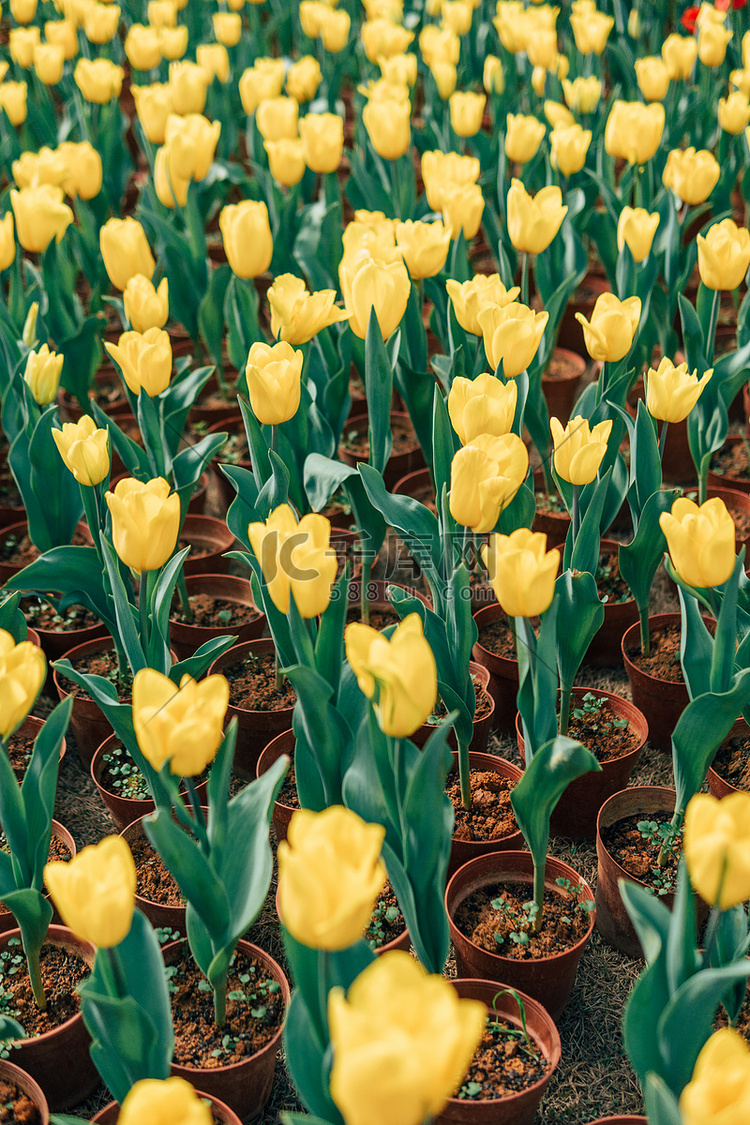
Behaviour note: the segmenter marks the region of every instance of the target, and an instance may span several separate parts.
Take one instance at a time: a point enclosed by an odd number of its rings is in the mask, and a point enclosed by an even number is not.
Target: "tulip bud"
[[[506,118],[505,152],[508,159],[519,164],[528,162],[534,157],[545,134],[545,125],[536,118],[531,116],[508,114]]]
[[[37,6],[37,0],[10,0],[10,9],[13,19],[19,24],[27,24],[31,22],[36,14]]]
[[[481,128],[486,101],[486,95],[468,91],[452,93],[450,100],[450,115],[452,128],[457,135],[463,137],[470,137],[478,133]]]
[[[396,239],[398,248],[402,253],[412,280],[418,280],[438,274],[444,267],[447,257],[451,239],[451,231],[440,221],[430,223],[421,221],[416,222],[408,221],[396,225]]]
[[[167,120],[170,115],[176,112],[173,99],[173,87],[169,84],[156,83],[149,86],[131,86],[131,91],[133,95],[138,119],[148,141],[153,144],[160,145],[164,143]],[[205,86],[204,89],[204,103],[205,101]]]
[[[239,13],[223,12],[216,12],[212,18],[213,31],[217,42],[227,48],[234,47],[239,43],[242,33],[242,21]]]
[[[141,224],[131,216],[125,219],[111,218],[100,229],[100,248],[106,271],[113,286],[123,291],[132,277],[138,274],[151,278],[155,269],[155,263],[148,244],[145,232]]]
[[[38,405],[46,408],[56,397],[65,356],[50,352],[48,344],[44,344],[36,351],[29,351],[24,372],[24,379],[30,388],[33,396]]]
[[[163,478],[155,478],[145,483],[131,478],[125,478],[117,483],[114,492],[108,491],[105,495],[112,522],[112,538],[116,553],[124,564],[137,572],[158,570],[171,558],[176,546],[181,524],[180,501],[177,492],[170,494],[170,484]]]
[[[636,297],[630,297],[621,302],[613,293],[607,292],[602,294],[596,299],[590,324],[580,312],[574,315],[583,328],[584,340],[589,354],[593,359],[604,362],[616,362],[625,357],[632,347],[634,335],[639,324],[641,311],[641,300]]]
[[[710,227],[706,236],[697,235],[698,257],[698,266],[701,279],[704,285],[713,290],[734,290],[742,283],[750,264],[750,232],[745,228],[738,228],[730,218]]]
[[[42,41],[39,27],[17,27],[10,30],[8,41],[11,59],[22,69],[29,69],[33,64],[33,49]]]
[[[0,221],[0,272],[8,268],[14,262],[16,254],[16,246],[14,232],[14,222],[12,212],[7,212]]]
[[[143,71],[150,70],[158,67],[162,59],[158,33],[155,28],[133,23],[130,28],[125,38],[124,47],[125,53],[130,64],[134,69]]]
[[[563,126],[556,126],[553,130],[550,138],[551,144],[551,151],[550,158],[552,166],[556,168],[564,175],[569,176],[580,172],[584,167],[592,136],[591,130],[583,130],[577,123],[567,127]]]
[[[189,114],[202,114],[206,100],[209,79],[204,69],[196,64],[189,61],[183,62],[171,62],[169,70],[169,91],[174,113],[181,116],[185,116]]]
[[[10,633],[0,628],[0,739],[6,741],[23,722],[33,706],[46,678],[47,665],[43,650],[27,640],[16,644]]]
[[[639,263],[649,256],[659,221],[659,212],[650,213],[642,208],[631,208],[626,206],[621,210],[617,230],[617,240],[618,250],[620,254],[627,243],[635,262]]]
[[[299,131],[303,146],[304,158],[307,165],[314,172],[324,174],[335,172],[340,165],[344,143],[344,121],[338,114],[327,113],[317,114],[309,113],[299,121]]]
[[[726,132],[735,135],[740,135],[750,122],[750,103],[746,95],[737,90],[731,92],[728,97],[719,99],[718,112],[718,119],[720,127]]]
[[[614,24],[613,18],[592,8],[585,12],[573,12],[570,18],[570,22],[573,32],[577,49],[586,56],[592,52],[600,56],[605,49],[609,35]]]
[[[307,290],[303,280],[290,274],[277,276],[268,291],[267,296],[271,313],[271,331],[274,337],[294,345],[299,345],[307,342],[325,327],[347,319],[349,314],[335,306],[336,291],[332,289],[311,293]]]
[[[648,56],[636,60],[634,65],[639,88],[647,102],[663,101],[668,91],[670,79],[668,68],[662,58],[658,56]]]
[[[121,369],[123,378],[132,394],[138,396],[142,391],[152,398],[166,390],[170,382],[172,370],[172,350],[169,335],[165,331],[153,326],[143,333],[136,331],[128,331],[121,334],[117,345],[106,343],[105,348]]]
[[[180,25],[174,28],[163,27],[159,29],[158,34],[159,48],[164,59],[172,61],[182,60],[188,46],[188,28],[184,25]]]
[[[75,25],[68,19],[57,20],[45,22],[44,29],[45,40],[49,43],[55,43],[63,46],[66,61],[72,60],[78,52],[78,40]]]
[[[90,415],[84,414],[78,423],[64,423],[61,430],[53,429],[51,433],[65,466],[80,484],[89,487],[96,485],[106,478],[110,470],[108,429],[98,429]]]
[[[561,478],[576,486],[582,486],[590,483],[595,479],[608,448],[607,444],[612,428],[612,420],[602,421],[590,429],[588,419],[576,414],[568,423],[564,429],[557,418],[551,418],[550,425],[554,448],[554,466],[557,473]]]
[[[666,538],[672,565],[683,582],[698,589],[723,585],[732,574],[735,562],[735,523],[721,498],[710,499],[700,506],[686,497],[680,497],[673,503],[670,513],[661,513],[659,524]]]
[[[732,32],[719,24],[707,23],[700,27],[698,42],[698,56],[703,64],[708,67],[719,67],[724,62],[727,46],[732,37]]]
[[[528,194],[520,180],[513,179],[507,197],[507,226],[510,239],[515,248],[530,253],[541,253],[548,247],[557,233],[568,210],[567,205],[562,205],[562,194],[559,187],[549,186],[542,189],[533,197]]]
[[[161,281],[157,290],[149,278],[139,274],[129,280],[123,293],[124,309],[127,318],[135,332],[143,334],[152,328],[163,328],[167,321],[169,313],[168,292],[168,280],[165,278]]]
[[[560,552],[557,548],[547,551],[547,535],[534,532],[526,528],[520,528],[508,535],[494,534],[487,545],[482,548],[481,553],[488,571],[490,582],[500,605],[508,616],[531,618],[539,616],[549,608],[554,596],[555,584],[560,563]]]
[[[455,454],[452,462],[449,500],[450,512],[456,522],[470,528],[477,534],[484,534],[493,530],[502,511],[514,498],[528,472],[528,452],[522,440],[512,432],[497,437],[483,433]]]
[[[445,153],[438,151],[430,151],[422,154],[421,163],[421,172],[430,209],[436,212],[442,211],[445,198],[457,187],[476,185],[480,172],[479,161],[474,157],[462,156],[456,153]]]
[[[284,503],[273,510],[265,523],[259,522],[251,523],[248,528],[248,537],[253,551],[260,564],[269,595],[277,609],[288,615],[291,596],[301,616],[308,619],[322,615],[328,606],[338,567],[336,552],[330,548],[330,521],[318,514],[306,514],[298,523],[292,509]]]
[[[374,311],[384,340],[388,339],[398,327],[405,313],[411,288],[411,284],[403,260],[387,262],[372,256],[367,250],[357,252],[348,262],[345,257],[340,264],[340,282],[351,329],[361,340],[366,338],[371,311]]]
[[[340,52],[348,43],[351,27],[351,18],[348,12],[343,9],[339,10],[331,9],[324,3],[324,11],[321,18],[319,34],[325,50],[334,53]]]
[[[308,55],[301,58],[289,68],[286,78],[286,87],[288,95],[295,99],[300,104],[310,101],[315,95],[322,79],[322,74],[319,62],[312,56]]]
[[[279,870],[278,894],[280,919],[287,930],[297,941],[309,947],[334,951],[345,949],[359,941],[369,925],[376,900],[386,881],[386,870],[380,855],[386,829],[377,824],[367,824],[355,813],[340,806],[331,806],[320,812],[300,809],[292,815],[286,840],[279,844],[278,854]]]
[[[423,633],[422,621],[417,614],[408,614],[396,627],[389,639],[370,626],[357,622],[349,623],[344,633],[346,657],[357,679],[360,689],[367,698],[375,701],[374,707],[380,728],[386,734],[395,738],[408,738],[427,721],[435,706],[437,698],[437,671],[433,652]]]
[[[478,319],[483,335],[485,351],[491,367],[495,371],[502,361],[504,378],[515,378],[528,368],[538,351],[549,317],[547,312],[536,313],[527,306],[516,301],[502,306],[489,306],[480,311]]]
[[[632,165],[643,165],[655,154],[661,141],[665,120],[665,110],[661,103],[655,102],[648,105],[638,102],[628,102],[616,100],[611,110],[605,128],[605,150],[609,155],[626,160]]]
[[[401,54],[405,52],[414,38],[414,33],[394,23],[388,19],[379,18],[374,20],[369,20],[363,23],[360,30],[361,41],[368,59],[372,63],[376,63],[379,57],[389,57],[395,54]]]
[[[296,139],[298,134],[298,104],[295,98],[280,96],[262,101],[256,112],[256,125],[263,138],[271,140],[288,139]]]
[[[45,864],[44,881],[65,925],[82,941],[91,943],[99,948],[111,948],[120,944],[127,936],[132,925],[137,881],[135,864],[127,842],[120,836],[107,836],[97,844],[85,847],[69,862],[56,861]]]
[[[114,4],[92,3],[85,7],[83,15],[83,25],[84,33],[89,42],[100,45],[110,42],[116,34],[119,26],[121,11],[120,7]]]
[[[265,141],[264,146],[269,162],[269,169],[274,179],[279,183],[286,186],[293,186],[301,180],[306,169],[304,146],[301,140],[282,139],[278,141]]]
[[[199,66],[203,68],[208,78],[209,85],[216,78],[221,83],[227,83],[229,76],[229,58],[226,48],[220,43],[198,45],[196,52],[196,60]]]
[[[271,59],[258,59],[253,67],[245,70],[242,75],[239,82],[239,90],[244,112],[249,116],[254,113],[262,102],[280,97],[284,81],[284,67],[283,60]],[[296,119],[293,135],[282,139],[296,139]]]
[[[693,408],[713,373],[713,368],[707,370],[699,380],[696,371],[688,375],[687,362],[676,366],[665,355],[661,360],[657,369],[650,368],[646,381],[646,407],[653,418],[667,422],[681,422],[686,418]]]
[[[447,62],[437,61],[430,66],[430,71],[435,81],[440,98],[444,101],[449,100],[455,91],[457,80],[457,71],[454,64]]]
[[[293,418],[299,406],[301,389],[300,381],[303,362],[303,352],[294,350],[285,340],[270,346],[264,342],[257,342],[252,345],[245,371],[251,408],[260,423],[270,425],[278,425]]]
[[[503,306],[516,300],[520,293],[519,287],[514,287],[507,291],[498,274],[487,275],[477,274],[471,279],[463,283],[453,280],[448,280],[445,285],[457,319],[464,331],[477,335],[482,335],[482,328],[479,322],[479,314],[487,307],[491,305]]]
[[[246,279],[258,276],[267,270],[271,262],[273,251],[273,243],[266,204],[261,201],[245,200],[238,204],[225,205],[219,216],[219,224],[228,261],[234,273],[239,277]]]
[[[485,200],[479,184],[446,184],[442,199],[442,221],[450,231],[451,239],[456,239],[462,231],[466,242],[471,241],[478,233],[484,211]]]
[[[12,126],[17,127],[25,121],[27,116],[27,84],[23,82],[1,82],[0,87],[0,109],[4,109]]]
[[[637,9],[633,8],[631,11],[628,18],[628,33],[631,38],[636,40],[640,37],[641,31],[641,22],[640,15]]]
[[[713,190],[720,176],[720,166],[712,153],[707,150],[696,151],[693,146],[685,150],[671,150],[668,155],[662,178],[665,185],[677,195],[682,202],[694,206],[705,201]]]
[[[47,43],[35,46],[33,56],[34,68],[37,76],[44,85],[55,85],[61,80],[63,72],[65,59],[62,46]]]
[[[59,146],[58,153],[65,162],[66,172],[62,185],[64,191],[73,198],[77,197],[86,200],[92,199],[98,195],[102,186],[103,173],[101,156],[88,140],[81,142],[65,142]]]
[[[725,1027],[714,1033],[702,1048],[695,1065],[691,1080],[683,1089],[679,1102],[680,1119],[683,1125],[733,1125],[747,1119],[750,1112],[750,1050],[742,1035],[731,1027]]]
[[[215,758],[224,737],[223,727],[229,700],[229,683],[223,675],[211,675],[197,683],[188,675],[182,676],[179,687],[167,676],[151,668],[145,668],[136,673],[133,683],[132,717],[135,734],[142,754],[158,773],[168,761],[171,774],[183,777],[199,776]]]
[[[587,114],[593,112],[601,99],[602,83],[595,75],[587,77],[578,77],[574,80],[563,79],[562,84],[565,101],[569,108],[578,113]]]
[[[706,903],[725,911],[750,899],[750,794],[736,791],[720,800],[710,794],[698,794],[691,799],[686,808],[683,848],[691,883],[696,891]]]
[[[72,209],[63,202],[63,189],[47,184],[36,187],[24,188],[19,191],[11,190],[11,202],[14,215],[18,240],[25,251],[41,253],[45,250],[53,238],[59,243],[74,217]]]
[[[503,68],[501,59],[494,55],[485,55],[483,67],[483,85],[487,94],[502,94],[505,89],[505,81]]]
[[[39,307],[38,302],[32,302],[29,308],[24,324],[22,332],[22,340],[27,348],[32,349],[37,341],[36,329]]]
[[[383,159],[396,160],[408,151],[411,141],[410,119],[411,107],[409,100],[403,102],[392,99],[379,101],[368,101],[363,110],[362,119],[374,149]]]
[[[473,380],[462,377],[455,378],[447,398],[448,411],[452,426],[463,445],[468,445],[483,434],[499,437],[511,432],[517,404],[517,384],[513,381],[504,384],[492,374],[482,373]]]
[[[411,87],[415,85],[417,77],[417,59],[416,54],[398,54],[389,58],[382,58],[378,60],[381,71],[382,77],[391,84],[404,85]]]
[[[122,67],[116,65],[104,58],[93,60],[82,58],[77,62],[74,72],[74,79],[84,98],[89,102],[101,104],[107,103],[112,99],[120,96],[124,74]]]
[[[669,75],[672,80],[684,80],[690,78],[698,51],[698,44],[694,37],[685,37],[673,32],[665,39],[661,49],[661,53],[667,67]]]

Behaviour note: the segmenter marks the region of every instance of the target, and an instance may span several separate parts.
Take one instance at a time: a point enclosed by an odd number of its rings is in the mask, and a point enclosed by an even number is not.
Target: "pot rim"
[[[629,725],[633,723],[643,727],[646,733],[639,735],[641,741],[631,750],[612,759],[600,763],[603,772],[606,767],[621,763],[640,753],[648,740],[649,734],[648,721],[643,712],[630,700],[623,696],[608,690],[579,685],[574,685],[572,693],[573,698],[582,697],[586,694],[591,693],[598,697],[617,701],[623,711],[634,713],[627,716]],[[521,714],[517,711],[515,719],[515,728],[520,752],[521,743],[524,741],[521,726]]]
[[[38,1082],[23,1068],[7,1059],[0,1059],[0,1078],[5,1070],[8,1079],[32,1100],[39,1113],[43,1125],[49,1125],[49,1105],[42,1089]],[[24,1086],[29,1087],[24,1090]]]
[[[234,661],[244,658],[245,651],[252,646],[265,646],[261,651],[265,654],[269,651],[275,653],[275,646],[272,637],[261,637],[234,645],[215,659],[206,671],[206,676],[220,672],[227,663],[229,658],[234,654]],[[280,708],[270,711],[246,708],[233,703],[230,699],[229,708],[252,716],[273,714],[278,715],[291,714],[294,709],[294,703],[289,707]]]
[[[626,670],[630,664],[636,672],[655,683],[668,685],[671,687],[680,686],[680,682],[655,676],[639,668],[630,657],[630,653],[640,651],[640,622],[636,621],[627,628],[623,634],[621,641],[621,650]],[[681,615],[678,610],[670,612],[649,615],[649,636],[661,626],[667,626],[681,623]],[[638,639],[635,646],[631,643],[634,637]],[[681,685],[684,686],[684,679]]]
[[[604,843],[601,832],[603,826],[602,820],[608,808],[626,793],[633,795],[638,794],[671,795],[676,799],[676,791],[667,786],[629,786],[611,795],[603,804],[598,812],[596,824],[596,845],[598,854],[600,848],[606,855],[618,873],[618,876],[632,882],[645,886],[650,884],[626,871],[614,857]],[[670,812],[668,800],[664,811]],[[613,823],[618,823],[616,819]]]
[[[62,925],[50,924],[43,944],[49,944],[72,948],[88,966],[90,971],[93,967],[95,949],[93,945],[78,938],[69,928]],[[16,1039],[12,1041],[18,1048],[42,1042],[49,1042],[51,1038],[68,1028],[77,1020],[83,1021],[83,1015],[80,1009],[62,1023],[37,1036]],[[18,927],[0,934],[0,946],[7,946],[11,938],[16,938],[21,941],[21,932]]]

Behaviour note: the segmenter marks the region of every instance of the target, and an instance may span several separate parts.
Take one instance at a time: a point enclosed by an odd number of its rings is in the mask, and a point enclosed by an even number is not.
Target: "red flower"
[[[699,7],[689,7],[682,13],[681,21],[686,30],[691,34],[695,33],[696,21],[699,11]]]

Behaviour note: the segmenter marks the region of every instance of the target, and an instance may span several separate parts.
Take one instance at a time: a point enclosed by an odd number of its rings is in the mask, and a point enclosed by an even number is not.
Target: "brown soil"
[[[26,1038],[34,1038],[61,1025],[79,1012],[79,999],[75,988],[89,973],[89,967],[82,958],[68,949],[48,944],[42,946],[40,961],[42,981],[48,1009],[43,1013],[37,1008],[27,970],[20,939],[10,939],[5,951],[0,954],[0,1002],[3,1013],[15,1019],[23,1026]]]
[[[230,684],[230,701],[232,705],[246,710],[267,711],[277,711],[292,708],[296,700],[296,694],[290,682],[284,677],[280,692],[276,686],[276,676],[274,655],[270,653],[259,655],[251,653],[246,659],[221,669]]]
[[[545,374],[545,378],[559,379],[570,379],[577,375],[580,377],[580,365],[574,361],[572,357],[562,354],[558,351],[555,351],[548,369]]]
[[[529,918],[529,904],[533,903],[532,883],[498,883],[494,887],[478,889],[465,898],[456,912],[455,925],[482,949],[516,960],[531,960],[549,956],[570,949],[584,936],[589,926],[590,911],[581,909],[570,895],[556,892],[545,894],[542,925],[538,934],[532,930]],[[512,937],[513,933],[526,940],[517,941]]]
[[[113,647],[101,651],[82,655],[71,662],[77,672],[100,676],[108,680],[117,688],[120,701],[125,702],[129,701],[132,688],[132,675],[127,664],[122,670],[119,679],[116,653]],[[84,688],[61,676],[60,680],[64,690],[75,696],[89,699],[90,697]]]
[[[735,524],[735,537],[738,542],[743,543],[750,537],[750,515],[747,511],[736,506],[730,501],[726,506]]]
[[[482,1038],[475,1052],[457,1096],[460,1100],[479,1101],[501,1098],[526,1089],[540,1080],[549,1069],[550,1064],[533,1040],[526,1042],[522,1031],[507,1021],[489,1013]]]
[[[451,770],[447,779],[446,792],[453,805],[455,817],[453,835],[457,840],[468,841],[498,840],[507,837],[518,829],[509,796],[516,783],[493,771],[471,770],[469,774],[472,799],[471,818],[467,814],[462,802],[458,770]]]
[[[681,631],[680,622],[650,630],[650,651],[648,656],[644,657],[639,647],[628,653],[629,659],[640,671],[650,676],[673,683],[683,683],[683,675],[680,660],[680,647]]]
[[[474,721],[478,722],[490,715],[492,708],[492,699],[488,692],[475,675],[472,679],[474,684],[476,701],[476,707]],[[427,725],[438,725],[447,714],[448,710],[440,697],[433,711],[426,721]]]
[[[660,897],[674,891],[678,864],[682,848],[682,833],[676,836],[661,868],[657,865],[664,837],[659,835],[659,829],[667,831],[670,821],[670,815],[663,813],[657,821],[638,814],[629,816],[602,830],[601,836],[605,847],[610,854],[628,874],[652,887]]]
[[[176,907],[185,906],[185,899],[182,895],[177,884],[146,836],[139,832],[128,839],[137,871],[137,894],[144,899],[165,906]]]
[[[633,600],[632,592],[620,574],[617,553],[605,551],[600,553],[599,564],[596,575],[597,587],[600,598],[608,604],[621,604]]]
[[[217,458],[219,462],[230,464],[240,464],[249,460],[249,451],[246,436],[243,432],[242,434],[232,434],[221,449]]]
[[[560,496],[555,493],[548,493],[543,490],[535,492],[536,511],[540,514],[557,516],[561,517],[561,521],[567,520],[569,522],[570,518],[564,503]]]
[[[394,940],[402,935],[406,927],[396,896],[388,879],[375,903],[370,923],[364,934],[365,938],[373,949],[380,947]]]
[[[0,466],[0,506],[8,508],[13,508],[18,509],[20,513],[24,508],[23,500],[10,470],[4,464]]]
[[[478,640],[479,645],[495,655],[516,661],[516,650],[514,633],[507,618],[502,617],[490,623],[480,626]]]
[[[413,427],[400,421],[392,421],[392,446],[391,457],[414,451],[419,448],[419,443]],[[366,426],[362,432],[354,429],[345,430],[340,447],[358,459],[365,460],[369,458],[369,441],[368,430]]]
[[[194,963],[185,944],[183,959],[167,968],[172,1004],[175,1035],[174,1063],[209,1069],[239,1062],[254,1054],[273,1038],[282,1023],[284,1012],[282,993],[278,982],[269,975],[261,962],[238,950],[229,973],[227,992],[227,1018],[224,1027],[217,1028],[214,1021],[213,994],[202,974]]]
[[[750,791],[750,737],[737,736],[729,739],[721,745],[712,763],[712,767],[717,774],[734,787],[741,790]]]
[[[349,393],[352,399],[366,401],[366,394],[364,384],[361,378],[352,366],[349,382]]]
[[[615,760],[635,750],[641,740],[635,731],[631,729],[627,721],[619,718],[605,699],[599,707],[586,702],[584,695],[573,699],[568,734],[570,738],[582,742],[594,755],[600,763]],[[624,726],[616,725],[625,722]]]
[[[725,477],[730,480],[739,480],[746,481],[750,480],[750,455],[745,441],[737,441],[728,444],[714,454],[711,460],[710,467],[711,471],[719,476]]]
[[[23,1091],[10,1080],[0,1080],[0,1125],[41,1125],[42,1117],[37,1107]]]
[[[740,1035],[750,1044],[750,992],[748,992],[745,999],[734,1026]],[[724,1008],[720,1007],[716,1015],[714,1023],[714,1029],[717,1030],[727,1026],[728,1022],[727,1014]]]
[[[31,597],[22,599],[20,605],[28,623],[32,628],[43,631],[64,632],[91,628],[101,623],[95,614],[85,607],[80,605],[71,605],[63,614],[59,613],[51,603],[39,598]]]
[[[109,752],[103,755],[102,760],[103,764],[99,780],[100,785],[109,792],[119,797],[135,800],[149,799],[151,795],[145,780],[137,766],[119,741],[114,744]]]
[[[170,617],[170,621],[204,627],[217,627],[236,628],[256,620],[262,614],[255,606],[213,597],[207,593],[188,596],[194,620],[189,621],[176,602]]]
[[[301,807],[299,800],[296,783],[296,778],[293,759],[291,760],[289,766],[277,798],[277,802],[290,808],[297,809]]]
[[[39,557],[39,552],[26,533],[19,541],[14,534],[5,537],[0,545],[0,561],[15,566],[25,566]],[[73,545],[89,545],[88,541],[76,530],[71,541]]]
[[[234,405],[238,406],[237,399],[237,391],[235,386],[229,386],[226,395],[219,390],[214,390],[208,393],[202,393],[198,399],[196,405],[202,409],[216,409],[227,408],[228,404]]]
[[[378,631],[381,631],[393,625],[398,625],[401,619],[395,610],[379,606],[378,608],[370,607],[369,620],[370,627]],[[350,610],[347,614],[347,622],[362,620],[359,607]]]
[[[6,745],[11,766],[20,780],[24,775],[33,751],[34,741],[34,736],[30,736],[17,732],[6,741]]]

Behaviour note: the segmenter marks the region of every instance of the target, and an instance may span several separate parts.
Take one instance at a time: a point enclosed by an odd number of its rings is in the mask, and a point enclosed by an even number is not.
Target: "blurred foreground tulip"
[[[750,1119],[750,1048],[740,1033],[726,1026],[713,1034],[702,1049],[696,1062],[690,1082],[683,1089],[679,1103],[682,1125],[737,1125]]]
[[[322,174],[334,173],[340,166],[344,143],[344,122],[340,115],[332,113],[309,113],[299,121],[299,132],[302,143],[305,162],[312,171]]]
[[[165,1080],[153,1079],[142,1079],[134,1084],[123,1102],[116,1125],[211,1125],[214,1119],[209,1106],[195,1091],[187,1080],[173,1075]]]
[[[74,219],[74,214],[70,207],[63,202],[63,189],[49,184],[43,184],[38,187],[23,188],[19,191],[11,190],[10,197],[15,219],[16,234],[19,242],[25,251],[40,253],[46,250],[52,240],[59,242]]]
[[[33,706],[46,678],[47,665],[43,650],[27,640],[16,644],[10,633],[0,628],[0,739],[6,740],[23,722]]]
[[[535,156],[544,137],[546,132],[544,124],[535,117],[521,114],[507,114],[505,139],[504,143],[506,156],[510,160],[520,164],[528,162]]]
[[[750,793],[734,792],[720,800],[710,794],[697,794],[688,802],[685,818],[683,849],[692,886],[705,902],[725,911],[750,899]]]
[[[611,156],[626,160],[632,165],[643,165],[654,156],[660,144],[665,124],[665,111],[662,103],[656,102],[646,105],[640,102],[628,102],[616,100],[610,111],[605,128],[604,142],[606,151]]]
[[[662,178],[665,185],[674,192],[682,202],[694,206],[705,201],[713,190],[720,176],[720,169],[717,159],[707,150],[699,150],[691,147],[683,151],[676,149],[669,152]]]

